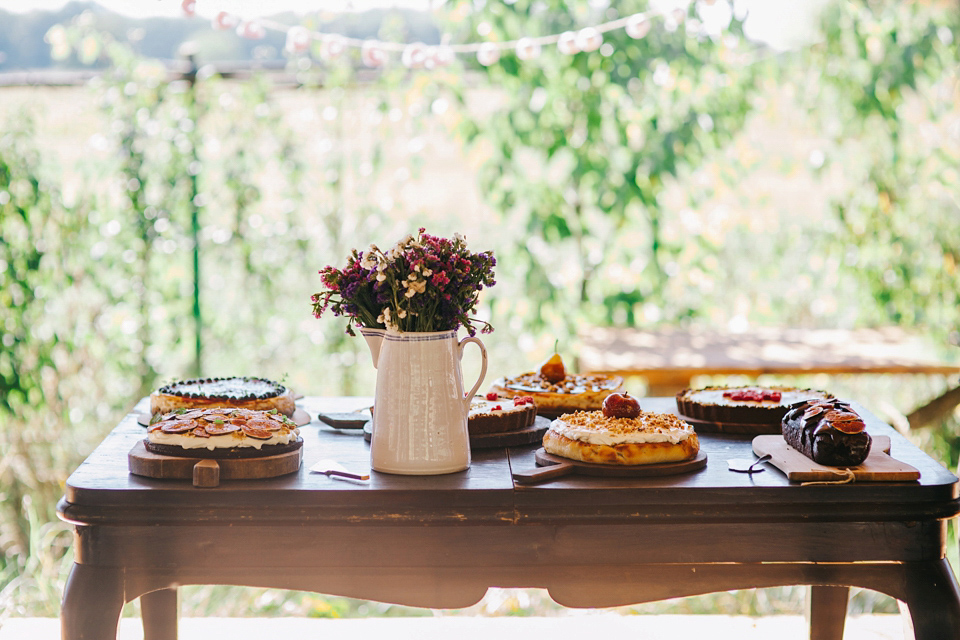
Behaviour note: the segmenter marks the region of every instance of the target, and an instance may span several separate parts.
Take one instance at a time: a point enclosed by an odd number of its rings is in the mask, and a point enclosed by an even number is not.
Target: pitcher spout
[[[372,362],[374,367],[378,368],[379,357],[385,331],[384,329],[370,328],[360,328],[361,333],[365,339],[371,354]]]

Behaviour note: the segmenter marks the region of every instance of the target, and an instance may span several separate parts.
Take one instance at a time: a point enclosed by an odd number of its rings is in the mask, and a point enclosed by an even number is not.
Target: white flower
[[[404,281],[403,284],[407,291],[404,294],[407,299],[411,298],[418,293],[424,293],[426,286],[426,280],[422,280],[415,282],[409,282]]]
[[[466,243],[466,238],[462,235],[459,233],[454,233],[454,240],[457,242]]]
[[[431,269],[427,268],[423,269],[422,274],[425,278],[430,277],[433,273]]]
[[[376,258],[373,253],[366,253],[360,263],[360,266],[365,269],[371,269],[377,266]]]
[[[406,318],[407,314],[406,310],[400,309],[397,314],[398,318],[402,319]]]
[[[421,266],[420,264],[416,264],[414,267],[414,271],[419,272],[420,272],[421,268]]]
[[[412,281],[416,281],[417,279],[417,275],[414,273],[410,273],[408,276],[408,280]]]
[[[379,273],[377,274],[376,279],[378,282],[382,282],[386,280],[386,275],[378,268]]]

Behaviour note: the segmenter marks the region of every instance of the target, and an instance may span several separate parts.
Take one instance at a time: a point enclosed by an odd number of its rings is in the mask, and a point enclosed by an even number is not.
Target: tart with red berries
[[[468,431],[471,436],[478,435],[505,433],[521,431],[533,425],[537,415],[537,409],[531,396],[516,396],[512,398],[501,397],[496,392],[489,392],[484,399],[476,398],[472,401],[468,416]]]
[[[768,427],[768,433],[779,433],[781,421],[791,405],[808,400],[832,399],[833,395],[823,391],[782,386],[740,386],[736,387],[712,386],[698,389],[686,389],[676,395],[676,400],[679,414],[686,419],[718,424],[755,425],[759,427]]]

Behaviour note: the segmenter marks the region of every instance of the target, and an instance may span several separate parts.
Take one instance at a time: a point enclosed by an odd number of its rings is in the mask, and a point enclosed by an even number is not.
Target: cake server
[[[310,467],[311,472],[326,474],[329,478],[333,476],[364,481],[369,480],[369,474],[360,474],[349,471],[339,463],[331,459],[322,459]]]
[[[757,466],[773,458],[771,454],[765,454],[753,461],[742,459],[732,459],[728,460],[728,466],[731,471],[750,474],[764,471],[764,468]]]

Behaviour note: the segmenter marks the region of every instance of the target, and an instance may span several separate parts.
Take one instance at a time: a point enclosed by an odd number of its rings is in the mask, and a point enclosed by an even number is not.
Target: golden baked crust
[[[691,425],[672,414],[641,411],[640,415],[634,418],[621,418],[604,416],[602,411],[580,411],[564,415],[553,421],[543,440],[544,449],[551,454],[585,462],[614,465],[641,465],[683,461],[695,457],[699,451],[699,441]]]
[[[294,397],[292,392],[276,382],[257,378],[237,378],[215,378],[188,380],[173,383],[160,388],[151,395],[150,399],[152,415],[164,414],[183,409],[238,408],[261,411],[276,410],[290,418],[296,409]]]
[[[538,372],[528,372],[512,378],[502,378],[494,382],[489,390],[509,398],[520,396],[532,396],[539,411],[560,409],[569,410],[591,410],[601,408],[604,398],[621,389],[623,385],[623,377],[603,374],[568,374],[561,383],[551,383],[543,379]]]
[[[624,443],[613,445],[595,444],[577,441],[548,429],[543,438],[543,449],[554,455],[590,463],[614,465],[643,465],[684,461],[694,458],[699,452],[698,437],[694,434],[679,442]]]

